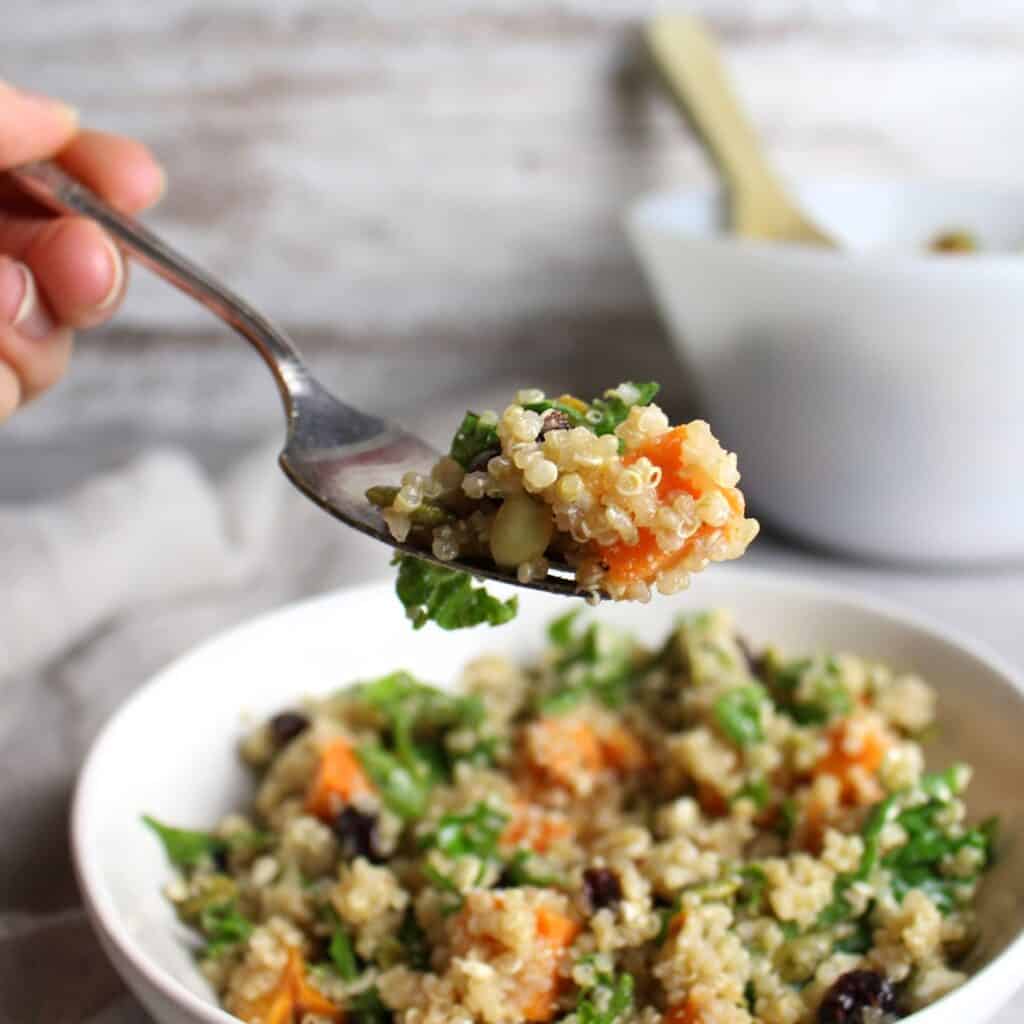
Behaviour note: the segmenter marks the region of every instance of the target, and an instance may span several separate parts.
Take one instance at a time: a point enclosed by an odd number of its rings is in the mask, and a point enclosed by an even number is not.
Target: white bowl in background
[[[252,779],[236,757],[235,745],[244,728],[243,715],[264,716],[291,705],[303,694],[328,692],[342,685],[402,667],[440,685],[448,685],[465,660],[487,650],[521,658],[540,648],[545,622],[566,608],[563,598],[522,592],[520,617],[499,629],[450,634],[433,628],[412,632],[389,585],[380,583],[295,605],[234,629],[174,662],[120,708],[95,742],[79,778],[72,814],[72,842],[76,869],[90,918],[117,971],[160,1024],[231,1024],[235,1019],[219,1008],[189,954],[189,940],[160,892],[172,875],[157,841],[139,820],[144,812],[180,826],[203,828],[252,799]],[[967,759],[976,769],[969,796],[972,816],[1002,815],[1001,856],[981,892],[982,937],[969,966],[975,973],[963,987],[911,1018],[915,1024],[979,1024],[1006,1002],[1024,975],[1024,790],[1020,785],[1024,723],[1024,680],[995,658],[914,617],[871,599],[817,584],[731,567],[720,567],[676,599],[637,605],[604,605],[596,615],[629,626],[651,643],[663,636],[680,610],[714,606],[732,608],[744,633],[757,645],[774,642],[795,653],[820,648],[847,649],[919,671],[938,689],[942,727],[928,754],[934,766]]]
[[[787,533],[851,553],[901,562],[972,563],[1024,557],[1024,475],[1019,471],[1024,419],[1024,190],[920,184],[822,183],[796,189],[803,206],[847,247],[841,249],[742,240],[724,230],[719,192],[692,190],[643,199],[628,212],[629,233],[715,433],[737,453],[752,511]],[[983,251],[965,256],[928,253],[926,243],[943,229],[963,227],[978,236]]]

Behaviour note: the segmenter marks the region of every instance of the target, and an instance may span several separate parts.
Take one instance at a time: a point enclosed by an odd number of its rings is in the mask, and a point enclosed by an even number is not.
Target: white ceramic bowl
[[[691,372],[714,430],[727,446],[737,451],[752,511],[788,533],[844,551],[887,560],[928,563],[972,563],[1024,557],[1024,477],[1016,470],[1024,427],[1024,190],[915,184],[818,184],[796,189],[805,207],[848,248],[841,250],[740,240],[724,231],[717,193],[691,190],[642,200],[629,212],[628,228],[663,314]],[[923,247],[939,230],[963,226],[976,234],[987,251],[966,256],[928,254]]]
[[[561,598],[524,594],[519,619],[500,629],[448,634],[431,627],[415,634],[407,625],[389,584],[376,584],[294,606],[237,628],[175,662],[124,705],[100,735],[83,768],[74,801],[72,831],[74,857],[86,905],[97,932],[118,971],[160,1024],[230,1024],[234,1019],[218,1008],[190,957],[188,939],[160,893],[171,874],[158,843],[139,821],[144,812],[183,826],[204,827],[250,798],[251,779],[236,759],[234,745],[243,728],[243,711],[262,716],[292,704],[298,695],[322,692],[402,666],[437,684],[448,684],[460,664],[484,649],[522,657],[539,647],[545,621],[567,607]],[[1024,788],[1020,784],[1024,727],[1024,681],[995,659],[913,618],[870,600],[820,586],[722,566],[678,600],[603,607],[599,614],[627,625],[652,641],[662,635],[683,608],[718,606],[733,608],[742,630],[758,645],[772,640],[795,652],[823,647],[848,649],[920,670],[940,691],[942,731],[932,756],[936,765],[963,758],[976,767],[970,798],[973,811],[981,816],[998,811],[1004,824],[1003,854],[982,891],[984,934],[972,967],[978,971],[965,986],[912,1018],[915,1024],[979,1023],[1005,1002],[1024,976]]]

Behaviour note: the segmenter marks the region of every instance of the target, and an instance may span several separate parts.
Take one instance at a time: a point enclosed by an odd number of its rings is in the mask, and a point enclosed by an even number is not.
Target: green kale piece
[[[616,388],[606,391],[603,397],[594,399],[586,416],[587,426],[596,434],[601,435],[614,433],[616,427],[626,420],[633,405],[648,405],[660,389],[656,382],[624,382]]]
[[[443,815],[434,830],[421,836],[418,844],[423,851],[435,849],[451,860],[466,856],[476,857],[480,863],[476,883],[481,882],[489,863],[498,863],[497,846],[508,819],[507,815],[480,801],[468,811],[461,813],[456,812]],[[421,868],[425,876],[443,895],[442,912],[447,915],[460,909],[463,903],[463,896],[454,880],[432,864],[424,863]]]
[[[448,916],[460,910],[464,903],[464,898],[455,882],[449,877],[445,875],[430,864],[424,863],[420,866],[423,874],[433,886],[441,892],[444,898],[441,907],[443,915]]]
[[[660,927],[657,935],[654,942],[660,947],[668,937],[671,927],[672,921],[680,911],[682,904],[681,896],[677,895],[670,905],[658,907],[656,911],[660,920]]]
[[[471,747],[464,749],[448,750],[447,753],[452,762],[463,762],[482,768],[493,767],[498,763],[499,750],[502,746],[502,742],[497,736],[481,736]]]
[[[758,777],[745,783],[732,797],[730,802],[734,803],[740,799],[745,798],[751,799],[758,811],[763,810],[768,807],[772,797],[771,785],[764,777]]]
[[[779,709],[801,725],[819,725],[849,713],[853,707],[853,702],[840,677],[839,663],[832,656],[818,662],[805,658],[787,662],[781,661],[775,652],[770,652],[763,660],[763,669],[768,687]],[[797,690],[810,690],[810,698],[797,699]]]
[[[713,706],[713,714],[718,725],[724,734],[737,746],[746,747],[763,740],[763,731],[761,723],[761,713],[765,698],[765,693],[762,687],[755,684],[736,687],[719,696]]]
[[[476,696],[458,696],[447,694],[419,681],[406,671],[398,671],[377,679],[356,685],[350,692],[355,699],[375,709],[385,721],[387,728],[386,743],[366,743],[359,748],[358,755],[364,768],[374,781],[389,808],[405,820],[417,818],[424,810],[432,787],[449,774],[449,758],[443,746],[444,732],[454,728],[477,728],[485,719],[483,702]]]
[[[891,794],[874,806],[862,830],[864,849],[857,871],[839,874],[834,884],[833,901],[819,916],[818,925],[828,927],[854,917],[844,893],[854,882],[868,879],[879,864],[888,871],[894,895],[900,900],[915,887],[926,893],[944,914],[956,908],[961,890],[975,882],[982,871],[992,862],[998,819],[991,818],[972,828],[962,831],[942,823],[943,810],[966,787],[967,773],[963,765],[954,765],[943,772],[924,775],[917,788],[926,796],[924,802],[912,797],[913,789]],[[978,870],[969,877],[955,877],[944,872],[944,863],[964,848],[974,848],[980,853]],[[891,821],[896,821],[908,836],[905,842],[881,856],[880,841],[882,830]]]
[[[214,857],[219,853],[228,850],[228,841],[211,833],[173,827],[162,823],[150,816],[146,815],[141,820],[157,834],[163,844],[166,855],[172,864],[183,869],[193,869],[205,859]]]
[[[574,1013],[579,1024],[614,1024],[630,1014],[633,1007],[634,978],[628,972],[610,973],[598,970],[594,984],[583,991]]]
[[[752,914],[760,913],[765,900],[765,893],[767,885],[767,876],[762,866],[758,864],[749,864],[739,870],[741,884],[736,896],[738,907]]]
[[[624,704],[637,677],[634,643],[630,635],[607,625],[593,622],[581,631],[575,629],[576,620],[574,612],[553,621],[547,632],[555,652],[554,669],[557,685],[541,700],[540,709],[543,714],[558,714],[568,710],[589,697],[595,698],[608,707],[617,708]]]
[[[328,950],[328,954],[333,965],[342,979],[348,982],[356,980],[361,973],[354,953],[349,935],[339,922],[332,935]]]
[[[870,921],[873,903],[863,915],[842,930],[846,933],[837,939],[833,947],[833,952],[840,952],[852,954],[865,954],[870,950],[873,944],[873,931]]]
[[[881,831],[894,817],[897,810],[897,795],[893,794],[874,805],[861,831],[864,847],[860,862],[856,870],[838,875],[833,886],[833,901],[820,913],[817,924],[821,927],[831,927],[852,917],[854,912],[844,894],[854,882],[867,880],[878,865]]]
[[[624,422],[633,406],[649,404],[661,388],[654,382],[627,382],[620,383],[617,388],[607,390],[602,397],[596,398],[583,411],[570,404],[557,400],[545,400],[527,404],[525,408],[534,412],[543,413],[550,410],[557,410],[567,417],[572,427],[583,426],[598,435],[614,433],[616,427]]]
[[[441,629],[453,630],[471,627],[484,622],[496,627],[513,619],[518,612],[518,598],[514,596],[504,601],[495,598],[482,587],[474,586],[470,574],[438,566],[408,554],[397,554],[393,563],[399,566],[395,590],[416,630],[433,620]]]
[[[451,443],[450,455],[467,471],[475,460],[485,452],[494,450],[496,455],[500,447],[496,422],[485,421],[476,413],[468,411],[465,415],[456,432]]]
[[[479,726],[485,716],[483,703],[478,696],[458,696],[447,693],[418,680],[408,672],[400,670],[358,685],[351,691],[356,698],[371,705],[381,713],[393,727],[399,722],[408,722],[415,731]]]
[[[208,941],[203,954],[214,958],[229,948],[246,941],[252,933],[254,925],[239,912],[234,900],[225,903],[206,907],[201,912],[199,918],[199,926]]]
[[[566,649],[573,643],[575,623],[581,613],[582,608],[575,608],[553,620],[547,625],[547,635],[549,643],[552,647]]]
[[[965,787],[969,773],[964,765],[954,764],[944,772],[926,775],[921,779],[920,788],[928,798],[925,803],[907,807],[895,818],[907,835],[907,841],[886,854],[881,863],[891,872],[893,891],[899,901],[910,889],[918,888],[925,892],[944,914],[954,910],[964,888],[972,884],[992,861],[998,825],[997,818],[990,818],[979,825],[963,831],[952,828],[940,820],[946,807]],[[943,871],[944,864],[962,850],[971,848],[978,851],[978,869],[969,876],[959,878]]]
[[[572,405],[558,400],[544,400],[524,405],[525,409],[542,414],[551,410],[555,410],[564,414],[568,420],[571,427],[583,426],[589,428],[590,424],[587,420],[585,413]]]
[[[421,836],[419,843],[421,849],[437,849],[446,856],[453,858],[470,855],[485,860],[492,859],[496,854],[498,841],[509,817],[484,802],[478,802],[466,813],[448,813],[441,817],[435,830]]]
[[[799,813],[796,801],[791,797],[787,796],[782,801],[779,808],[779,819],[777,827],[778,834],[784,839],[790,839],[795,829]]]
[[[426,808],[430,792],[438,777],[435,767],[429,758],[420,754],[400,756],[376,743],[363,743],[356,752],[363,768],[371,778],[388,808],[405,820],[413,820],[422,815]]]
[[[565,883],[565,879],[551,871],[538,871],[530,865],[539,858],[532,851],[521,848],[515,851],[506,863],[502,873],[503,878],[510,886],[524,886],[545,887],[560,886]]]

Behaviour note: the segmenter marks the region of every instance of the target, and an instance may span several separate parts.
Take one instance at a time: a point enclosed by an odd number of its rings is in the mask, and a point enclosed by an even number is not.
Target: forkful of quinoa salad
[[[509,621],[517,612],[517,599],[499,600],[471,582],[474,575],[563,595],[647,601],[653,589],[674,594],[711,562],[739,558],[758,531],[757,521],[745,518],[735,455],[724,452],[703,420],[673,427],[653,401],[658,385],[624,383],[588,403],[568,394],[550,401],[538,389],[521,390],[503,414],[467,412],[444,457],[412,432],[340,400],[315,378],[288,335],[223,283],[136,220],[115,209],[56,164],[44,160],[9,171],[10,181],[43,207],[92,219],[110,233],[123,251],[206,308],[249,343],[263,359],[276,382],[285,412],[286,438],[278,462],[297,489],[338,520],[397,549],[397,591],[416,629],[431,620],[446,629]],[[404,470],[398,485],[386,485]]]
[[[454,435],[447,455],[440,457],[429,473],[406,472],[398,485],[371,486],[366,497],[379,508],[392,537],[406,548],[394,558],[398,566],[397,592],[416,628],[431,620],[447,630],[482,623],[501,624],[516,614],[516,598],[501,602],[473,584],[464,569],[497,568],[525,586],[568,575],[575,592],[593,602],[603,599],[649,601],[654,589],[668,596],[687,587],[693,574],[713,563],[740,557],[759,531],[757,520],[746,518],[736,456],[724,450],[703,420],[673,426],[654,401],[658,384],[625,382],[589,403],[569,394],[550,399],[538,389],[520,390],[502,414],[467,412]],[[431,561],[424,561],[411,552],[422,551]]]

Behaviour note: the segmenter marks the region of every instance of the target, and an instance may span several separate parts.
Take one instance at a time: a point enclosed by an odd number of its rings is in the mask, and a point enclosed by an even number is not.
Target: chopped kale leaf
[[[253,924],[239,912],[235,903],[232,899],[225,903],[206,907],[201,911],[198,924],[208,941],[203,954],[212,957],[216,957],[229,948],[247,940],[253,931]]]
[[[177,867],[184,869],[194,868],[206,858],[212,858],[228,849],[228,841],[211,833],[178,828],[166,825],[145,814],[143,821],[159,836],[169,861]]]
[[[499,878],[499,885],[512,886],[526,886],[547,887],[564,885],[565,879],[548,869],[534,867],[538,859],[532,851],[524,849],[517,849],[506,863]]]
[[[624,382],[616,388],[606,391],[603,397],[594,399],[586,416],[587,426],[598,435],[611,434],[628,417],[630,408],[637,405],[648,405],[659,391],[659,384],[652,382]]]
[[[357,752],[361,765],[371,778],[388,808],[404,820],[411,820],[421,816],[425,809],[432,786],[436,780],[436,775],[430,762],[425,758],[404,761],[396,754],[375,743],[363,743]]]
[[[494,450],[496,455],[500,447],[496,422],[469,411],[465,415],[453,438],[450,449],[450,455],[467,471],[477,458],[487,451]]]
[[[713,709],[716,722],[724,734],[737,746],[746,747],[762,741],[764,737],[761,722],[761,713],[765,697],[763,689],[755,684],[737,687],[725,693],[716,700]]]
[[[340,976],[345,981],[354,981],[359,976],[360,972],[349,936],[339,922],[332,935],[328,950],[328,954],[332,963]]]
[[[551,624],[549,631],[555,654],[554,664],[555,686],[542,700],[540,710],[545,714],[559,714],[591,696],[611,708],[622,707],[636,679],[635,650],[631,636],[607,625],[592,623],[581,631],[575,630],[575,615],[562,617]]]
[[[630,1014],[633,1007],[634,980],[631,974],[624,972],[612,974],[602,971],[598,971],[593,985],[583,991],[574,1013],[579,1024],[614,1024]]]
[[[745,783],[732,797],[731,802],[734,803],[740,799],[750,799],[758,811],[766,809],[771,801],[771,786],[764,777],[759,777]]]
[[[400,670],[374,680],[359,684],[352,692],[359,700],[369,704],[381,712],[392,726],[401,721],[410,721],[415,730],[434,730],[452,727],[459,728],[479,725],[484,720],[484,708],[479,696],[457,696],[444,692],[418,680],[408,672]]]
[[[494,598],[485,588],[473,585],[471,576],[467,573],[438,566],[411,555],[397,554],[393,562],[399,566],[395,590],[416,630],[433,620],[441,629],[452,630],[466,628],[485,623],[495,626],[503,624],[515,617],[518,609],[518,598],[514,596],[504,601]]]
[[[450,813],[441,817],[436,829],[422,836],[419,844],[422,849],[437,849],[448,857],[454,858],[470,855],[485,860],[495,857],[499,838],[508,820],[507,815],[480,801],[466,813]]]

